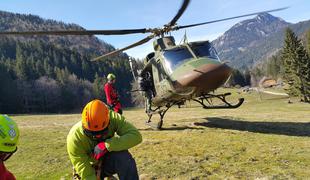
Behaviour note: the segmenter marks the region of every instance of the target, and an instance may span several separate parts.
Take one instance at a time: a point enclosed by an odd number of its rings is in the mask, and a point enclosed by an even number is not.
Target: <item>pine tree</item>
[[[99,77],[99,76],[96,72],[95,77],[93,84],[94,93],[95,97],[104,101],[106,101],[105,98],[106,100],[103,88],[105,83],[106,83],[105,78]]]
[[[305,102],[310,102],[310,72],[309,74],[310,68],[310,60],[308,55],[305,49],[302,45],[300,45],[297,50],[298,55],[297,74],[300,79],[300,84],[301,82],[299,89],[301,93],[302,100]]]
[[[306,35],[307,39],[306,43],[307,51],[308,51],[307,58],[302,59],[304,60],[302,66],[301,70],[303,75],[303,80],[301,80],[305,83],[303,85],[304,95],[305,96],[304,98],[305,102],[310,102],[310,29],[309,29]]]
[[[287,28],[285,32],[285,37],[283,50],[282,54],[282,58],[284,67],[284,79],[285,81],[289,86],[287,90],[289,94],[289,95],[296,96],[300,95],[299,91],[300,87],[300,80],[298,76],[297,75],[297,64],[298,58],[297,60],[298,54],[297,56],[296,50],[298,46],[299,41],[297,37],[291,29]]]
[[[16,62],[15,71],[18,78],[22,80],[26,80],[28,79],[27,70],[28,72],[27,67],[26,60],[23,56],[22,53],[22,49],[18,44],[16,47]]]
[[[304,47],[301,42],[291,29],[287,29],[286,32],[285,41],[282,55],[285,71],[284,78],[286,81],[290,86],[288,90],[289,94],[292,95],[296,96],[300,96],[302,101],[308,102],[310,101],[309,94],[309,57]]]
[[[275,55],[273,55],[269,60],[267,64],[267,75],[272,77],[272,78],[276,79],[280,76],[281,70],[281,65],[279,57]]]
[[[308,46],[306,46],[309,57],[310,57],[310,29],[309,29],[306,34],[306,38],[307,42],[306,41],[307,45]]]
[[[84,79],[89,79],[87,80],[91,79],[91,75],[90,75],[92,71],[91,70],[89,64],[90,63],[85,60],[82,60],[82,68],[81,66],[82,73],[82,77],[84,77]]]
[[[16,83],[13,79],[5,66],[1,63],[0,64],[0,83],[1,81],[0,92],[1,96],[0,97],[0,112],[3,113],[15,113],[20,112],[21,106],[20,95],[16,85]]]

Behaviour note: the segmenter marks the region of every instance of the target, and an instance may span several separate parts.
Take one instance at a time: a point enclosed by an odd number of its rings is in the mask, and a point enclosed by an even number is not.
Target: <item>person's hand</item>
[[[92,155],[94,159],[98,160],[102,158],[108,151],[105,145],[105,142],[101,142],[99,143],[95,146],[94,151]]]

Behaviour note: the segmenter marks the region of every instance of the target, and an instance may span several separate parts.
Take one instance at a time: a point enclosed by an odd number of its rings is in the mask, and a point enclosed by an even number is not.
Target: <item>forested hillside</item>
[[[85,30],[81,26],[74,24],[68,24],[61,22],[49,19],[43,19],[38,16],[32,15],[18,14],[2,11],[0,11],[0,31],[30,31],[34,30],[38,31],[49,30]],[[18,36],[12,37],[11,38],[25,42],[39,40],[47,41],[54,44],[55,46],[64,48],[75,49],[82,53],[92,53],[101,54],[105,53],[114,49],[114,47],[104,42],[93,36],[31,36],[31,38],[28,36]]]
[[[108,58],[100,62],[90,62],[90,58],[113,49],[113,46],[107,44],[102,42],[95,37],[84,36],[76,37],[71,36],[61,37],[57,36],[29,37],[22,37],[2,36],[0,39],[0,80],[1,84],[0,91],[0,113],[49,112],[66,112],[79,111],[90,99],[97,98],[105,100],[102,86],[106,81],[106,75],[111,72],[117,75],[117,81],[116,85],[119,91],[122,103],[126,106],[131,106],[131,99],[129,93],[132,79],[127,58],[125,54]],[[45,20],[36,16],[15,14],[4,12],[0,12],[0,27],[1,31],[14,30],[23,30],[72,29],[78,29],[82,27],[75,25],[69,25],[51,20]]]

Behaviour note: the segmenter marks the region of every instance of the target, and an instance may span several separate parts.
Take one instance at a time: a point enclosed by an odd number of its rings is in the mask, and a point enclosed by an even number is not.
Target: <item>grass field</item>
[[[142,109],[125,110],[124,114],[127,119],[138,127],[143,136],[143,143],[130,150],[137,162],[139,173],[142,179],[263,179],[310,179],[310,105],[295,101],[291,104],[286,103],[288,99],[261,100],[256,92],[248,94],[240,94],[246,99],[244,104],[239,109],[221,110],[205,110],[192,103],[183,109],[173,108],[166,115],[162,131],[154,131],[144,124],[146,117]],[[71,179],[71,167],[66,150],[66,137],[71,126],[80,120],[80,114],[70,114],[68,115],[26,115],[12,116],[17,122],[21,131],[21,138],[17,153],[6,162],[8,168],[20,179]],[[241,95],[235,94],[235,98]]]

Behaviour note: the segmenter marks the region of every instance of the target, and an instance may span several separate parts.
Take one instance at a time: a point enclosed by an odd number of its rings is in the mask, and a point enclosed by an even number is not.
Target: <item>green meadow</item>
[[[235,91],[231,99],[235,99],[241,96],[245,98],[244,104],[237,109],[204,110],[197,103],[191,102],[186,104],[180,109],[176,107],[168,111],[164,120],[163,130],[159,131],[153,130],[144,123],[147,118],[143,109],[128,109],[124,110],[124,116],[140,130],[143,136],[143,142],[130,150],[136,160],[141,179],[279,179],[306,179],[310,177],[310,105],[292,99],[293,103],[289,104],[287,99],[279,99],[259,96],[258,92],[239,93]],[[80,121],[80,114],[56,114],[52,115],[12,115],[11,117],[16,120],[21,131],[21,136],[17,153],[6,162],[8,169],[14,173],[18,179],[71,179],[72,167],[66,152],[66,136],[73,124]]]

